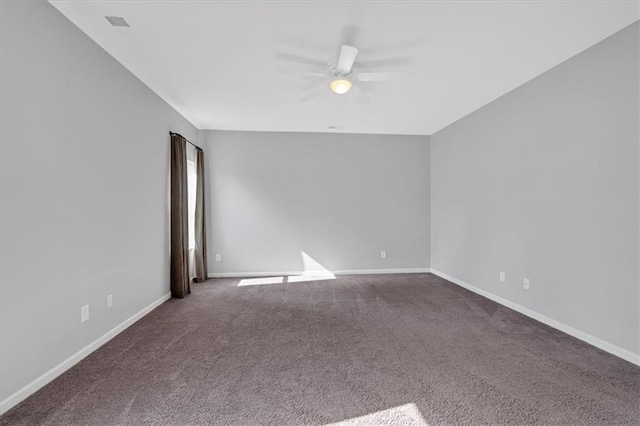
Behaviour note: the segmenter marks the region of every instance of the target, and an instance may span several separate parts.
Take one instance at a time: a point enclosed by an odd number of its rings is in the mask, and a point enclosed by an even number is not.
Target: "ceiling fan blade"
[[[371,98],[369,97],[365,91],[362,86],[355,84],[351,92],[351,99],[353,99],[357,102],[361,104],[367,104],[371,102]]]
[[[375,82],[398,81],[403,81],[408,79],[407,73],[403,72],[366,72],[364,73],[358,73],[357,77],[359,81],[368,82]]]
[[[384,67],[395,66],[395,67],[408,65],[410,63],[410,59],[406,57],[398,57],[394,58],[379,59],[369,60],[362,60],[358,62],[358,69],[367,69]]]
[[[301,77],[320,78],[328,78],[331,76],[327,73],[321,72],[303,72],[292,70],[283,70],[281,69],[277,72],[281,74],[292,75]]]
[[[279,59],[301,64],[318,66],[323,68],[327,67],[325,61],[313,58],[297,55],[285,53],[277,53],[276,56]]]
[[[318,90],[314,92],[308,94],[299,100],[302,102],[307,102],[318,96],[326,91],[325,89],[321,89],[323,90]]]
[[[395,54],[399,51],[406,50],[410,48],[419,48],[423,46],[429,42],[429,39],[424,37],[419,37],[421,38],[409,39],[401,41],[382,43],[377,43],[374,48],[368,48],[370,49],[363,48],[359,49],[361,54],[374,55]]]
[[[348,73],[350,72],[357,55],[358,49],[352,46],[346,45],[342,45],[340,55],[338,61],[338,69],[344,73]]]
[[[303,77],[323,78],[327,78],[329,77],[328,73],[314,72],[305,72],[298,74]]]

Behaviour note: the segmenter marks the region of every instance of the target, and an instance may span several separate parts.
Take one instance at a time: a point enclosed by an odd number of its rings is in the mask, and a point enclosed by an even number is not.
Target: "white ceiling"
[[[371,133],[394,134],[431,134],[551,68],[637,20],[639,3],[608,1],[530,1],[382,2],[286,1],[223,2],[203,1],[67,1],[49,0],[52,4],[141,80],[200,129]],[[324,70],[319,66],[285,60],[293,56],[307,56],[323,63],[337,54],[341,43],[352,42],[360,51],[353,70],[400,70],[409,72],[409,80],[401,82],[370,83],[369,103],[358,103],[353,95],[334,95],[323,80],[302,76],[304,72]],[[105,19],[105,15],[123,16],[133,27],[129,32],[116,31]],[[317,89],[322,90],[321,94],[307,102],[300,100]]]

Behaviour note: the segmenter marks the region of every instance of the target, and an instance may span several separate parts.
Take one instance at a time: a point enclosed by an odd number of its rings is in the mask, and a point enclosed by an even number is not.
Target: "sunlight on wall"
[[[404,405],[376,412],[359,417],[349,419],[335,423],[332,423],[326,426],[368,426],[373,424],[388,425],[400,425],[429,426],[414,403],[410,403]]]
[[[335,275],[303,251],[301,251],[303,270],[300,275],[283,276],[258,278],[244,279],[239,282],[237,286],[267,285],[272,284],[292,283],[327,280],[335,279]]]
[[[333,275],[331,272],[302,250],[301,253],[303,265],[303,275]]]

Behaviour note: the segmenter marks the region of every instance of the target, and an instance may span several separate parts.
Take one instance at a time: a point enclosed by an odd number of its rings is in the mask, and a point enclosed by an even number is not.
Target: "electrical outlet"
[[[523,285],[524,289],[529,290],[530,288],[530,280],[528,278],[524,278],[523,283]]]
[[[380,254],[380,258],[382,259],[386,259],[387,256],[387,252],[385,251],[381,251]]]
[[[89,305],[85,305],[81,307],[81,318],[80,316],[81,323],[82,323],[89,320]]]
[[[221,254],[217,253],[215,255],[215,261],[221,261]]]
[[[504,271],[500,271],[500,275],[499,273],[500,278],[500,282],[506,282],[506,275]]]
[[[112,295],[108,295],[107,298],[107,306],[108,308],[112,307],[113,303],[113,297]]]

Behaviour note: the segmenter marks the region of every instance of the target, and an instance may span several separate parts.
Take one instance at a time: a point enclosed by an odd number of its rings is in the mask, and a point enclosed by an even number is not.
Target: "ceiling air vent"
[[[105,18],[112,26],[117,27],[130,27],[130,26],[123,17],[115,16],[105,16]]]

